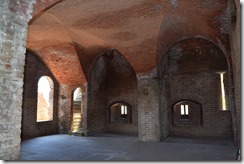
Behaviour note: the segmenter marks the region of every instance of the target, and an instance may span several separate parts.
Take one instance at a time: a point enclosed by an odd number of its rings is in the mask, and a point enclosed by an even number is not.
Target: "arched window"
[[[189,100],[181,100],[183,101],[179,101],[172,106],[172,124],[176,126],[193,125],[203,125],[202,112],[202,108],[201,104],[195,101]]]
[[[73,95],[73,101],[81,101],[82,95],[81,88],[76,88]]]
[[[74,92],[73,93],[73,115],[72,128],[72,132],[77,132],[79,129],[81,125],[80,125],[82,121],[82,114],[83,114],[81,102],[82,100],[82,92],[81,88],[76,88]]]
[[[131,106],[128,104],[124,102],[118,102],[111,104],[109,108],[109,117],[110,123],[130,123],[132,122],[131,118],[132,120]]]
[[[43,76],[39,79],[38,84],[38,91],[37,108],[37,122],[50,121],[54,120],[53,119],[53,104],[54,90],[54,86],[53,82],[51,78],[47,76]]]

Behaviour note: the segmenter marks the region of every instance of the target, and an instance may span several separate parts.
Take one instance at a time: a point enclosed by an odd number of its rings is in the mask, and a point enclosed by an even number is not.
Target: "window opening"
[[[121,105],[121,117],[126,117],[127,115],[127,106],[123,105]]]
[[[78,89],[77,87],[73,94],[73,115],[72,128],[72,132],[77,132],[79,129],[82,122],[82,103],[81,105],[82,97],[82,91],[80,87]]]
[[[49,121],[53,120],[53,86],[53,82],[51,78],[47,76],[43,76],[39,79],[38,83],[38,87],[37,110],[37,122]]]
[[[179,101],[172,105],[172,125],[175,126],[182,126],[189,125],[196,126],[203,125],[203,124],[202,105],[199,103],[193,100],[187,100],[187,99]]]
[[[189,114],[188,105],[181,105],[181,118],[186,119],[190,118],[189,117]]]
[[[227,110],[226,105],[225,91],[224,87],[225,89],[224,82],[224,76],[225,72],[221,72],[220,75],[221,89],[221,94],[222,106],[222,110],[225,111]]]
[[[116,102],[112,104],[109,107],[109,122],[112,123],[122,123],[131,124],[132,122],[132,110],[131,105],[125,102]]]
[[[82,93],[81,88],[77,88],[74,92],[73,97],[73,101],[81,101],[82,95]]]

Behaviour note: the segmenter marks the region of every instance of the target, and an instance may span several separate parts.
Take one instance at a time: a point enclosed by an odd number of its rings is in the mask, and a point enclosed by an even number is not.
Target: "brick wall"
[[[88,96],[87,113],[87,130],[89,134],[98,133],[96,132],[100,133],[104,131],[106,118],[106,85],[105,81],[106,73],[106,65],[103,59],[104,58],[100,58],[94,66],[92,72],[92,74],[88,82],[88,93],[87,98]]]
[[[60,84],[59,87],[59,104],[58,108],[59,126],[59,133],[66,133],[71,130],[72,116],[72,94],[73,86],[65,84]]]
[[[235,137],[236,139],[236,143],[240,146],[241,135],[240,130],[241,132],[241,60],[240,55],[241,57],[240,38],[240,19],[241,21],[240,14],[240,1],[236,0],[231,0],[233,1],[229,1],[229,6],[231,13],[230,17],[231,23],[231,27],[229,32],[231,47],[231,56],[233,64],[233,72],[234,90],[235,107],[235,111],[236,117],[232,118],[236,120],[236,133],[237,133]]]
[[[27,52],[26,55],[25,73],[24,82],[24,87],[22,111],[22,139],[26,139],[47,135],[54,134],[58,133],[58,84],[57,82],[51,73],[48,69],[35,55],[30,52]],[[37,86],[39,79],[43,76],[48,76],[53,80],[54,88],[53,111],[53,121],[42,122],[38,122],[36,121],[37,117],[37,94],[38,84]]]
[[[88,130],[96,132],[106,132],[104,131],[116,132],[133,133],[137,134],[137,119],[136,96],[136,77],[134,72],[129,64],[119,53],[115,51],[115,52],[101,56],[93,67],[93,71],[91,76],[91,80],[88,85],[89,89],[88,94],[88,120]],[[109,105],[110,105],[118,101],[122,101],[127,103],[132,106],[132,124],[117,124],[109,123]]]
[[[1,90],[1,94],[7,94],[4,99],[0,99],[0,108],[1,114],[0,129],[1,133],[0,142],[0,159],[5,160],[19,160],[20,151],[20,138],[21,112],[23,85],[23,79],[26,47],[26,41],[28,22],[32,17],[33,11],[33,7],[35,4],[40,5],[34,0],[25,1],[15,0],[9,0],[7,1],[1,1],[0,8],[0,61],[1,65],[0,69],[1,73],[0,82]],[[45,7],[42,7],[42,9],[54,3],[54,1],[48,1]],[[36,14],[41,10],[36,10]]]
[[[214,73],[212,74],[203,73],[198,75],[180,75],[173,77],[169,79],[170,83],[170,86],[168,91],[170,95],[168,99],[168,108],[171,114],[170,117],[172,117],[172,105],[176,102],[180,100],[188,99],[196,101],[202,105],[202,111],[203,123],[202,127],[199,123],[193,124],[176,124],[174,125],[170,124],[170,134],[173,135],[198,136],[204,137],[205,136],[217,136],[221,137],[228,136],[232,136],[232,132],[231,115],[230,111],[221,111],[221,102],[219,101],[220,87],[220,79],[218,75]],[[189,110],[190,115],[193,112],[190,110],[195,109],[190,107]],[[168,119],[171,121],[173,118]]]
[[[131,124],[115,123],[108,123],[108,121],[106,121],[106,126],[108,131],[115,132],[124,132],[137,134],[138,116],[136,100],[136,95],[137,87],[136,76],[132,68],[126,59],[123,58],[119,53],[115,52],[111,63],[110,64],[109,62],[107,76],[108,74],[107,83],[107,111],[108,109],[108,105],[110,105],[114,103],[115,102],[120,101],[128,103],[131,107],[131,110],[132,120]]]
[[[72,105],[73,101],[73,95],[72,95],[74,92],[78,87],[82,88],[82,94],[81,109],[83,114],[82,115],[82,121],[79,127],[79,128],[83,128],[86,129],[87,121],[86,123],[87,118],[86,120],[87,113],[86,115],[87,103],[86,105],[87,99],[87,94],[86,87],[84,86],[76,85],[60,84],[59,91],[59,110],[58,114],[59,120],[59,133],[67,133],[73,129],[71,129],[73,117],[73,109]]]
[[[57,3],[63,0],[35,0],[35,3],[33,9],[32,16],[34,17],[44,10]]]
[[[160,133],[159,110],[159,85],[157,77],[156,79],[156,75],[155,71],[152,71],[152,72],[146,75],[139,75],[138,73],[138,93],[137,100],[138,106],[137,104],[138,110],[138,123],[139,139],[145,141],[159,141],[160,139]]]
[[[87,83],[85,83],[84,85],[83,83],[82,90],[82,113],[83,113],[82,117],[82,121],[80,127],[81,128],[85,129],[86,131],[87,129],[87,101],[88,101],[87,97],[88,99],[87,94]]]
[[[226,71],[225,77],[225,83],[226,99],[228,106],[227,108],[231,107],[229,100],[229,88],[228,77],[230,76],[227,70],[228,69],[227,62],[222,52],[217,47],[202,40],[192,39],[194,40],[186,40],[178,44],[169,51],[165,63],[168,63],[164,67],[163,83],[165,83],[166,90],[167,107],[163,110],[168,110],[168,121],[170,122],[169,131],[170,135],[199,136],[203,137],[205,136],[226,137],[232,136],[233,129],[232,128],[232,120],[230,111],[222,111],[220,76],[217,72],[222,71]],[[202,105],[202,109],[203,125],[195,124],[196,125],[188,124],[172,124],[172,105],[181,100],[186,100],[186,99],[198,102]],[[192,111],[189,108],[189,113]]]
[[[16,2],[20,1],[10,0],[8,1],[1,1],[0,6],[0,70],[1,74],[0,79],[0,88],[1,92],[0,101],[0,157],[1,160],[15,160],[19,159],[20,142],[20,138],[21,116],[22,111],[21,107],[22,103],[23,81],[23,77],[25,56],[25,43],[27,31],[28,22],[31,17],[32,5],[35,1],[22,2],[22,7]]]
[[[1,1],[0,8],[0,27],[1,31],[0,36],[0,69],[1,73],[0,82],[0,89],[2,95],[0,99],[0,129],[1,133],[0,142],[0,159],[6,160],[19,159],[20,137],[21,111],[23,84],[23,78],[25,54],[25,44],[28,22],[31,17],[34,0],[30,1],[8,0],[10,1]],[[234,82],[235,100],[237,120],[237,131],[240,132],[241,117],[240,106],[240,40],[240,1],[235,0],[237,12],[237,18],[236,27],[231,29],[230,35],[231,43],[231,51],[233,63]],[[139,89],[142,93],[143,92],[150,88],[154,88],[154,86],[147,88],[147,86],[151,86],[151,81],[149,77],[148,81],[145,79],[138,83],[138,86],[145,86]],[[39,1],[40,6],[36,6],[38,12],[56,1],[43,1]],[[161,129],[166,129],[167,132],[167,122],[161,124]],[[166,109],[161,117],[163,117],[168,114]],[[138,102],[142,107],[147,105],[142,102]],[[164,99],[159,103],[166,104],[166,100]],[[206,28],[207,34],[209,33],[209,29]],[[169,38],[162,35],[166,40]],[[240,141],[240,133],[238,133],[239,139]],[[142,136],[146,133],[145,129],[144,132]],[[186,28],[191,30],[193,28]],[[171,36],[172,32],[168,34]],[[148,98],[144,97],[146,101]],[[165,42],[161,43],[165,45]],[[162,122],[167,119],[163,119]],[[45,3],[45,5],[41,4]]]
[[[158,81],[149,76],[139,76],[138,79],[138,100],[137,98],[138,104],[138,115],[139,121],[138,119],[139,127],[139,139],[143,141],[159,141],[160,139],[160,134],[159,113],[159,92],[158,94],[159,88]]]

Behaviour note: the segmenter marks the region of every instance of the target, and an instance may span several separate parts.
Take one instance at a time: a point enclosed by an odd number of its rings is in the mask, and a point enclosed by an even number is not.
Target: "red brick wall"
[[[23,104],[22,119],[22,139],[26,139],[47,135],[54,134],[58,133],[58,84],[57,82],[51,73],[45,65],[33,54],[27,51],[26,56],[25,72],[24,83]],[[36,122],[37,108],[37,86],[39,79],[43,76],[48,76],[52,78],[54,85],[54,90],[53,117],[53,121],[43,122]]]
[[[44,10],[52,6],[61,1],[63,0],[35,0],[34,8],[32,13],[32,17],[34,17],[40,13]]]
[[[170,87],[168,92],[170,92],[169,104],[168,108],[170,110],[170,117],[172,117],[171,112],[172,105],[177,101],[187,99],[193,100],[199,102],[202,106],[202,111],[203,123],[202,127],[199,123],[193,124],[176,124],[174,125],[170,124],[170,135],[201,136],[201,137],[208,136],[232,136],[232,132],[231,115],[230,111],[221,111],[221,103],[219,102],[220,84],[220,80],[218,75],[214,73],[210,74],[205,74],[203,73],[198,75],[181,75],[173,77],[169,80],[170,82]],[[192,108],[189,108],[189,113],[192,113]]]
[[[161,126],[162,128],[167,124],[163,123],[162,123],[160,128],[159,111],[159,97],[160,93],[158,79],[155,70],[153,70],[153,71],[145,75],[146,74],[141,74],[137,76],[138,78],[138,91],[137,100],[138,106],[137,104],[138,112],[138,130],[139,134],[138,135],[140,140],[147,141],[159,141],[160,139],[160,130]]]
[[[110,55],[106,54],[101,56],[93,67],[93,71],[91,77],[90,83],[88,83],[88,113],[87,117],[88,125],[88,131],[99,132],[103,132],[108,131],[112,132],[137,133],[137,121],[136,94],[136,87],[137,87],[135,74],[130,64],[117,52],[113,52],[115,53]],[[118,101],[122,101],[127,103],[131,105],[132,109],[132,124],[117,124],[109,123],[109,105],[110,105]]]
[[[197,136],[217,136],[221,137],[232,136],[232,120],[230,111],[222,111],[220,81],[220,75],[215,72],[226,71],[225,80],[227,98],[228,105],[231,103],[228,101],[229,95],[229,87],[226,79],[229,77],[228,71],[228,66],[225,57],[218,47],[205,40],[199,39],[188,39],[174,46],[168,53],[164,67],[163,81],[166,90],[165,94],[167,103],[164,110],[167,110],[167,117],[169,124],[169,134],[172,135]],[[187,124],[172,124],[172,105],[179,101],[186,99],[196,101],[202,105],[202,109],[203,125],[195,124],[197,125]]]

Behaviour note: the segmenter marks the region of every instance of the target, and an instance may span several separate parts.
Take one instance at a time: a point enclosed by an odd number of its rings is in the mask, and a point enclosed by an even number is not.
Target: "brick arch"
[[[71,94],[72,100],[71,98],[72,106],[70,111],[71,119],[71,129],[73,132],[77,132],[82,126],[82,114],[83,116],[82,100],[83,92],[82,87],[78,86],[74,88],[73,88],[71,92],[72,96]],[[80,99],[74,99],[74,96],[76,92],[77,90],[81,95]]]
[[[212,43],[220,49],[228,60],[227,53],[227,51],[224,45],[220,40],[216,41],[214,41],[207,37],[201,36],[190,35],[186,37],[181,37],[177,39],[168,39],[168,41],[162,41],[162,38],[161,41],[158,40],[157,53],[156,61],[156,65],[160,65],[163,59],[166,55],[168,51],[169,50],[173,47],[179,43],[184,41],[188,39],[201,39],[206,40]],[[162,47],[159,42],[165,43],[164,44]],[[228,62],[229,64],[229,59]],[[164,38],[163,40],[165,40]]]
[[[121,56],[121,57],[127,61],[130,67],[129,70],[130,68],[133,72],[133,73],[135,76],[136,78],[136,74],[135,70],[132,65],[123,54],[118,51],[118,50],[111,48],[112,49],[107,49],[103,52],[94,57],[92,63],[91,61],[90,67],[87,74],[88,74],[88,80],[90,80],[92,72],[94,66],[97,62],[99,58],[105,55],[109,56],[110,55],[115,55],[115,53],[116,53]]]
[[[217,89],[220,81],[216,76],[209,72],[203,75],[201,71],[197,72],[198,69],[193,69],[194,67],[187,71],[184,71],[184,67],[188,67],[188,62],[191,63],[196,60],[184,60],[184,64],[182,64],[183,60],[176,60],[185,55],[189,55],[193,58],[198,55],[194,51],[191,56],[191,50],[187,52],[187,48],[194,49],[202,45],[207,46],[211,46],[216,53],[217,58],[211,58],[210,53],[213,51],[208,50],[208,47],[201,47],[207,50],[205,55],[210,55],[203,59],[211,59],[211,61],[205,60],[201,61],[208,61],[208,63],[212,63],[210,68],[206,68],[213,71],[225,69],[224,70],[228,71],[228,78],[232,77],[231,76],[231,69],[227,59],[223,52],[217,45],[207,39],[199,38],[185,38],[180,41],[169,48],[169,50],[174,48],[174,46],[180,46],[177,48],[182,49],[186,48],[186,51],[179,51],[179,54],[176,50],[176,55],[170,58],[163,58],[158,66],[159,78],[160,76],[162,87],[162,95],[159,95],[162,97],[160,101],[162,101],[160,108],[160,113],[162,121],[168,119],[169,123],[171,118],[172,113],[169,112],[172,108],[171,104],[174,104],[178,102],[178,100],[183,100],[187,99],[196,101],[202,104],[212,104],[208,102],[215,102],[216,107],[204,105],[202,110],[206,109],[214,113],[211,115],[213,115],[219,112],[219,95],[213,96],[207,94],[212,92],[213,88],[210,90],[208,91],[203,89],[205,84],[206,84],[206,88],[211,88],[211,86],[217,86],[213,89],[216,89],[213,93],[219,93]],[[162,134],[163,137],[170,135],[180,135],[178,134],[186,135],[186,134],[181,127],[174,127],[170,125],[169,127],[169,131],[163,129]],[[198,131],[198,127],[194,127],[196,134],[202,133],[204,137],[203,131],[205,130],[210,132],[209,128],[202,128],[202,131]],[[231,121],[225,122],[226,128],[227,129],[223,128],[223,131],[232,130],[230,127],[231,125]],[[226,114],[220,113],[220,118],[226,118],[230,120],[232,114]],[[212,119],[205,119],[206,126],[210,127]],[[206,82],[202,80],[204,76],[212,83],[204,83]],[[164,98],[163,96],[169,96],[165,101],[168,103],[163,104]],[[173,120],[180,125],[181,125],[181,120]],[[229,91],[231,85],[227,83],[226,87],[228,88],[227,90]],[[205,97],[214,96],[208,99],[204,99],[204,95],[209,95]],[[184,73],[178,74],[177,69]],[[220,65],[217,64],[213,61],[219,61]],[[201,122],[196,122],[199,127],[201,124]],[[189,74],[190,71],[194,72],[194,74]],[[175,66],[177,66],[176,69],[171,69]],[[208,115],[208,112],[204,112],[205,115]],[[194,135],[194,133],[189,133],[189,135]],[[230,135],[232,134],[226,133],[224,135]],[[168,50],[165,56],[169,54]],[[216,110],[209,110],[210,108]],[[172,62],[173,60],[178,62]],[[202,64],[196,66],[196,68]],[[206,66],[203,63],[202,66]],[[197,116],[201,117],[201,114]],[[179,67],[180,63],[182,65]],[[190,122],[192,123],[196,121]]]
[[[131,117],[132,111],[132,107],[128,102],[124,101],[115,101],[109,104],[111,105],[108,105],[109,115],[109,123],[131,123],[132,121],[132,115]],[[120,105],[124,105],[128,107],[127,110],[127,114],[128,114],[126,118],[121,119],[120,116],[120,108],[115,108],[118,106],[122,106]],[[119,112],[119,117],[118,115]]]
[[[73,100],[73,98],[74,94],[76,90],[80,88],[81,92],[82,95],[83,90],[82,86],[77,86],[73,88],[71,92],[72,96],[71,94]]]
[[[38,90],[37,113],[37,122],[48,121],[52,121],[53,119],[53,112],[54,94],[54,83],[52,77],[43,75],[45,76],[41,76],[38,81]],[[42,95],[42,92],[47,89],[45,89],[44,90],[43,85],[45,86],[42,82],[43,79],[47,81],[48,83],[47,90],[49,87],[49,96],[48,101],[50,104],[48,107],[46,100],[45,99],[45,95]]]
[[[173,45],[178,42],[187,38],[201,38],[209,40],[217,46],[227,55],[229,50],[229,43],[228,38],[225,34],[229,32],[223,33],[220,27],[221,23],[211,18],[215,17],[219,18],[221,15],[220,13],[224,11],[228,4],[229,3],[223,0],[224,4],[222,6],[214,8],[206,9],[200,1],[196,1],[192,2],[192,6],[189,6],[188,12],[184,12],[179,9],[176,11],[169,12],[162,17],[161,25],[159,29],[157,41],[156,56],[156,64],[160,63],[161,58],[168,50]],[[198,13],[197,9],[201,10],[201,18]],[[209,3],[208,6],[215,6],[210,4],[214,2],[207,2],[205,3]]]
[[[202,104],[197,101],[190,99],[182,99],[184,100],[179,100],[175,102],[171,105],[172,116],[171,120],[173,125],[177,124],[178,123],[176,122],[181,123],[179,119],[181,115],[180,116],[179,108],[176,107],[178,106],[185,103],[189,105],[190,105],[190,104],[194,106],[195,104],[195,110],[194,108],[193,113],[191,108],[190,110],[189,108],[189,115],[190,115],[192,111],[192,113],[193,117],[197,117],[198,118],[194,120],[191,118],[189,123],[203,126],[202,111]]]
[[[40,14],[41,14],[41,12],[46,10],[58,3],[62,1],[63,0],[35,0],[34,5],[33,3],[33,7],[32,18],[34,18]]]
[[[216,46],[221,51],[225,58],[227,62],[228,68],[231,69],[230,64],[231,60],[230,62],[229,59],[227,56],[226,51],[223,46],[222,44],[214,42],[209,39],[205,37],[197,36],[199,37],[187,37],[180,39],[174,43],[169,47],[168,47],[166,51],[164,51],[164,53],[159,56],[157,64],[157,68],[160,68],[160,66],[163,62],[164,58],[166,57],[169,50],[175,46],[185,41],[192,39],[197,39],[198,41],[198,39],[209,42],[210,43]]]
[[[138,128],[138,115],[136,103],[137,83],[137,78],[135,72],[133,68],[126,58],[118,51],[114,49],[111,49],[93,59],[93,63],[88,79],[87,119],[87,125],[88,135],[99,133],[109,132],[122,133],[137,134]],[[109,114],[108,105],[117,101],[121,101],[126,102],[131,105],[132,110],[131,117],[132,117],[131,121],[127,120],[132,124],[109,124]]]

